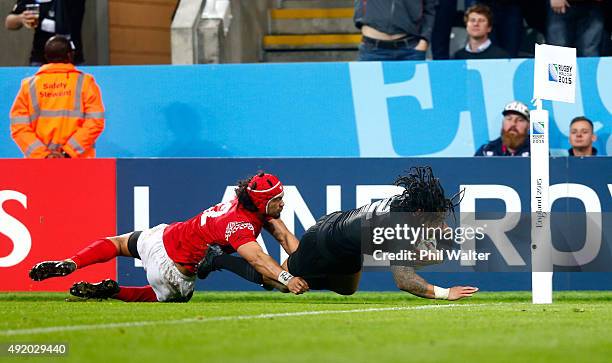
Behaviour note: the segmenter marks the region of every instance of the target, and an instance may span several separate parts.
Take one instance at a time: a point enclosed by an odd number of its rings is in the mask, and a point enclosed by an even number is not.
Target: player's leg
[[[354,254],[349,254],[339,255],[334,258],[329,258],[328,253],[321,253],[321,256],[328,256],[327,258],[318,257],[319,264],[313,264],[313,257],[309,260],[305,259],[302,261],[299,259],[289,261],[290,265],[288,270],[292,273],[295,272],[297,276],[302,276],[297,273],[302,273],[311,290],[329,290],[342,295],[353,295],[357,290],[361,276],[362,260],[361,255]],[[313,269],[308,266],[315,266]]]
[[[93,264],[106,262],[118,256],[133,257],[128,248],[128,241],[133,234],[136,235],[140,232],[132,232],[121,235],[106,238],[95,241],[67,260],[74,262],[77,266],[77,268],[83,268]]]
[[[357,291],[359,283],[361,276],[361,271],[352,274],[340,275],[329,275],[327,278],[327,289],[342,295],[352,295]]]
[[[133,302],[150,302],[157,301],[156,296],[151,286],[135,287],[120,286],[115,280],[107,279],[97,283],[91,283],[83,281],[74,284],[70,290],[71,294],[78,297],[102,299],[111,298]],[[137,246],[141,231],[134,232],[109,238],[108,239],[115,247],[115,256],[123,256],[136,258],[140,258]],[[100,249],[100,245],[98,240],[77,254],[76,259],[79,263],[83,257],[86,263],[90,255],[101,255],[104,253]],[[112,256],[110,245],[107,244],[108,250],[108,257]]]
[[[153,288],[150,285],[134,287],[136,286],[121,286],[115,281],[111,279],[107,279],[97,283],[91,283],[83,281],[74,284],[70,289],[70,294],[78,297],[90,299],[106,299],[110,298],[128,302],[157,302],[158,300]]]
[[[224,253],[218,245],[210,245],[202,261],[197,265],[197,274],[198,278],[203,279],[207,278],[212,271],[225,270],[232,272],[246,280],[262,286],[267,290],[271,290],[275,288],[282,292],[289,292],[286,286],[275,280],[270,279],[257,272],[254,267],[249,264],[244,258]],[[285,261],[283,269],[287,269]]]
[[[29,273],[31,280],[40,281],[53,277],[67,276],[78,269],[94,264],[106,262],[118,256],[125,256],[132,257],[128,247],[128,241],[134,232],[116,236],[96,240],[73,256],[67,259],[59,261],[46,261],[36,264]]]
[[[193,294],[195,283],[195,276],[189,277],[182,274],[177,268],[172,260],[167,255],[165,251],[157,250],[152,253],[147,260],[143,259],[143,264],[149,285],[142,287],[121,287],[119,293],[112,298],[129,302],[186,302],[190,300]]]
[[[332,275],[321,274],[322,271],[316,271],[317,275],[314,275],[315,271],[308,272],[302,267],[295,267],[292,269],[288,267],[288,259],[281,265],[283,269],[288,271],[297,276],[303,276],[308,283],[311,290],[329,290],[342,295],[350,295],[356,292],[358,287],[361,275],[361,271],[345,274],[330,274]],[[249,281],[262,285],[267,289],[276,289],[282,292],[289,292],[286,286],[275,280],[264,277],[259,273],[243,258],[225,254],[212,258],[210,264],[217,269],[225,269],[235,273]],[[292,255],[293,266],[305,266],[314,264],[308,262],[308,254]]]
[[[232,272],[249,281],[260,285],[264,284],[265,277],[264,277],[253,268],[244,258],[224,253],[220,246],[216,244],[208,245],[204,258],[200,261],[196,267],[197,273],[197,277],[201,279],[206,279],[211,272],[224,269]]]
[[[308,282],[310,290],[329,290],[342,295],[352,295],[357,291],[361,275],[361,270],[355,273],[343,274],[318,275],[318,276],[311,275],[303,278]],[[287,288],[278,281],[274,281],[264,277],[263,282],[264,287],[276,288],[278,290],[282,292],[290,292]],[[286,259],[282,265],[283,269],[292,272],[287,265],[288,261]]]
[[[211,272],[219,270],[227,266],[231,270],[236,269],[235,273],[240,275],[240,271],[242,270],[242,262],[239,262],[240,258],[227,254],[226,255],[219,244],[212,244],[207,246],[204,258],[196,265],[197,277],[201,279],[206,279]],[[244,276],[247,280],[251,281],[248,277]]]
[[[333,273],[328,275],[329,290],[330,290],[342,295],[352,295],[357,291],[362,272],[363,260],[363,255],[360,253],[356,254],[344,255],[338,259],[338,263],[334,265]]]
[[[130,236],[127,241],[120,241],[119,248],[124,253],[136,258],[140,258],[144,267],[149,285],[145,286],[119,286],[115,281],[105,280],[96,284],[81,282],[74,285],[70,292],[76,296],[88,298],[111,298],[128,302],[171,302],[188,301],[193,293],[195,277],[189,277],[182,274],[167,254],[163,244],[163,232],[166,226],[163,224]]]
[[[142,287],[134,287],[120,286],[119,292],[111,297],[112,298],[128,302],[184,302],[189,300],[193,293],[195,285],[195,276],[185,276],[180,272],[175,264],[168,255],[163,244],[163,231],[167,225],[163,224],[142,232],[137,241],[136,247],[137,251],[130,253],[137,254],[142,261],[146,274],[149,285]],[[133,244],[129,244],[130,250],[134,250]]]
[[[362,259],[360,247],[346,249],[346,243],[359,243],[359,241],[351,242],[346,240],[338,241],[327,238],[330,234],[327,229],[332,227],[330,222],[324,219],[317,222],[317,228],[309,229],[302,238],[298,250],[287,259],[287,269],[292,275],[303,277],[307,282],[311,290],[329,290],[344,295],[350,295],[357,291],[361,275]],[[356,252],[345,252],[352,249]],[[341,248],[340,243],[344,244]]]
[[[91,283],[83,281],[73,284],[69,291],[71,295],[83,298],[87,298],[106,299],[111,297],[119,292],[120,288],[117,282],[111,279],[106,279],[98,283]]]
[[[244,258],[227,254],[223,254],[217,246],[211,245],[208,249],[204,259],[198,264],[197,273],[198,277],[202,279],[206,278],[212,271],[221,269],[230,271],[251,282],[261,285],[266,289],[270,290],[275,288],[282,292],[289,292],[286,286],[279,282],[262,276],[263,275],[258,272]],[[297,249],[289,258],[305,261],[313,258],[313,256],[302,256],[307,255],[307,251],[314,246],[317,233],[320,222],[308,229],[301,239]],[[290,272],[287,260],[282,263],[282,269]],[[296,276],[305,277],[298,274],[293,274]]]

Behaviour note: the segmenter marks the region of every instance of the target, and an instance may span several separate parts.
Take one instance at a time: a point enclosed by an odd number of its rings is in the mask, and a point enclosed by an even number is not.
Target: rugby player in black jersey
[[[309,228],[302,237],[298,249],[283,263],[283,268],[292,275],[301,277],[307,281],[311,290],[330,290],[343,295],[353,294],[357,290],[361,274],[364,254],[371,254],[371,251],[365,251],[362,243],[364,220],[370,226],[391,226],[392,216],[413,216],[415,220],[428,226],[443,226],[445,217],[454,211],[457,195],[447,198],[438,178],[434,177],[431,167],[413,167],[406,176],[399,177],[394,184],[404,188],[403,193],[348,211],[331,213],[320,218],[315,225]],[[472,296],[479,289],[471,286],[456,286],[449,288],[438,287],[427,282],[415,272],[415,268],[436,262],[423,260],[410,263],[391,261],[391,271],[397,287],[402,290],[423,298],[455,300]],[[242,258],[222,253],[220,248],[212,246],[198,267],[198,277],[206,278],[211,271],[223,269],[231,271],[250,281],[269,287],[276,287],[283,292],[284,286],[263,278]]]

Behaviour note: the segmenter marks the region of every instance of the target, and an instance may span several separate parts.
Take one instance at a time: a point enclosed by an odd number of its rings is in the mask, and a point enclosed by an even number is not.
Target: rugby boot
[[[68,275],[76,270],[77,266],[73,261],[67,260],[62,261],[47,261],[41,262],[37,264],[30,270],[29,275],[30,278],[35,281],[41,281],[53,277],[59,277]]]
[[[111,297],[119,292],[120,288],[117,282],[111,279],[107,279],[97,283],[90,283],[83,281],[74,284],[70,289],[70,293],[71,295],[83,298],[103,299],[107,299]]]
[[[196,266],[197,273],[197,277],[201,279],[205,279],[211,272],[219,269],[213,267],[213,262],[215,257],[223,255],[224,253],[220,246],[216,244],[211,244],[213,245],[208,245],[208,248],[204,257]]]

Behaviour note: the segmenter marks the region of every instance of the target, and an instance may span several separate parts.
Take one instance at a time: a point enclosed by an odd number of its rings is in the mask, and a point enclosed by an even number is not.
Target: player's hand
[[[550,2],[551,8],[554,13],[561,14],[565,14],[567,8],[571,7],[567,0],[550,0]]]
[[[31,11],[24,11],[21,15],[21,21],[23,25],[27,28],[32,29],[36,28],[38,24],[38,15]]]
[[[309,290],[309,287],[306,281],[299,277],[294,277],[289,280],[287,287],[289,291],[297,295],[301,294]]]
[[[479,290],[478,288],[469,286],[454,286],[456,287],[451,287],[449,292],[448,299],[449,300],[453,301],[454,300],[458,300],[463,298],[470,297]]]

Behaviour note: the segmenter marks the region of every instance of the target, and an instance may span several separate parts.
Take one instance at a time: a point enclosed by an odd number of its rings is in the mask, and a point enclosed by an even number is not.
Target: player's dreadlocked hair
[[[235,190],[239,203],[247,210],[253,212],[257,212],[258,210],[257,206],[254,203],[248,194],[247,188],[251,180],[255,176],[251,176],[246,179],[240,180],[239,179],[237,188]],[[265,173],[261,171],[255,174],[261,176]]]
[[[457,193],[450,198],[446,198],[444,191],[439,179],[433,176],[432,167],[426,166],[424,167],[414,167],[410,168],[407,175],[398,177],[394,184],[405,189],[399,198],[394,199],[390,206],[392,212],[424,212],[427,220],[435,222],[440,222],[450,213],[454,213],[454,208],[459,204],[454,200],[458,197],[461,198],[462,192]]]

